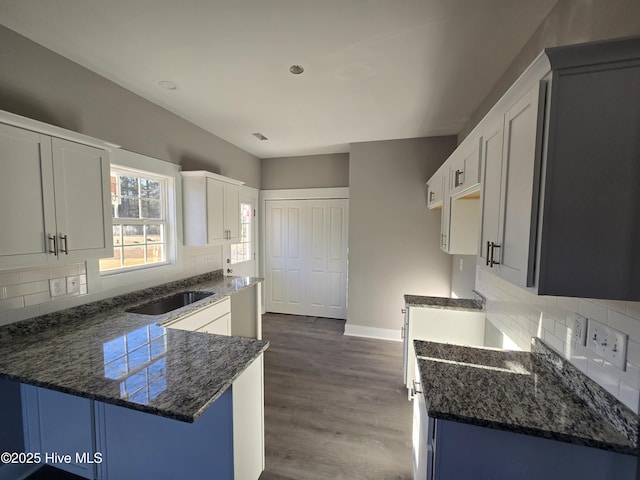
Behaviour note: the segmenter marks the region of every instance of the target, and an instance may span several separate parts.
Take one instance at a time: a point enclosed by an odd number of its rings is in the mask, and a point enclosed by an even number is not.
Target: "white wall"
[[[426,209],[426,182],[455,148],[456,137],[435,137],[401,140],[357,143],[350,146],[349,173],[350,208],[349,227],[348,307],[346,333],[399,338],[402,321],[401,310],[404,306],[403,294],[449,296],[451,283],[451,258],[439,249],[440,223],[440,212]]]

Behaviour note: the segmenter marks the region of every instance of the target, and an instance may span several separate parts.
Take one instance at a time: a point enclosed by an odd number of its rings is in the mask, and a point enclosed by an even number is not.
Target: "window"
[[[99,260],[100,272],[113,272],[159,265],[167,263],[167,177],[111,165],[111,187],[114,257]]]
[[[247,203],[241,203],[240,232],[240,242],[231,245],[231,263],[237,263],[251,260],[251,231],[252,209],[252,205]]]

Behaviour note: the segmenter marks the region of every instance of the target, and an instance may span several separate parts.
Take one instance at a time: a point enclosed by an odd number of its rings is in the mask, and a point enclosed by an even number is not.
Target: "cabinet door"
[[[11,126],[0,124],[0,202],[1,206],[0,215],[0,269],[26,265],[43,264],[56,256],[48,253],[51,248],[48,237],[56,234],[55,219],[55,209],[53,185],[53,172],[51,158],[51,138],[46,136]]]
[[[224,224],[225,224],[224,228],[228,233],[228,240],[240,238],[240,197],[239,188],[237,185],[229,184],[224,184]]]
[[[544,112],[543,105],[539,105],[540,91],[545,86],[541,83],[533,88],[505,113],[504,129],[502,181],[501,188],[503,197],[500,218],[500,248],[495,250],[494,257],[499,263],[497,273],[512,283],[522,286],[530,286],[533,282],[533,263],[535,259],[535,242],[538,206],[540,169],[540,146],[538,142],[542,140],[542,116]],[[537,134],[540,122],[540,135]]]
[[[86,463],[76,463],[76,453],[80,455],[85,453],[93,459],[93,416],[91,400],[33,386],[22,385],[23,409],[23,417],[25,437],[25,451],[30,452],[40,452],[43,457],[48,452],[54,452],[60,455],[71,455],[72,463],[58,463],[52,464],[61,469],[89,479],[95,478],[93,465]]]
[[[207,242],[210,244],[216,241],[223,240],[225,236],[225,229],[224,222],[225,210],[224,203],[225,199],[224,188],[224,183],[207,177],[206,182],[207,221]]]
[[[113,256],[112,245],[109,161],[107,151],[55,138],[52,141],[56,214],[56,219],[60,256],[71,259],[99,258]]]
[[[500,206],[501,201],[503,129],[504,120],[502,116],[484,133],[482,139],[482,186],[482,205],[480,239],[478,254],[478,260],[481,265],[489,265],[487,245],[491,242],[498,243]]]
[[[456,195],[462,192],[473,188],[479,186],[480,144],[480,139],[470,141],[464,149],[456,153],[456,160],[451,164],[449,175],[449,183],[450,195]]]
[[[427,183],[427,205],[429,209],[434,209],[442,207],[443,199],[443,176],[441,171],[438,171],[431,177]]]

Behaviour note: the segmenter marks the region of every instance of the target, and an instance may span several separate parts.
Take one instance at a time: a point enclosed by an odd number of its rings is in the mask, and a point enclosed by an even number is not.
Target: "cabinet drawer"
[[[165,325],[165,327],[192,331],[197,331],[221,317],[228,314],[230,317],[230,299],[227,297],[221,301],[203,308],[185,316],[180,318],[175,321]]]
[[[225,335],[230,336],[230,320],[231,316],[229,312],[221,317],[197,329],[197,331],[212,334]]]

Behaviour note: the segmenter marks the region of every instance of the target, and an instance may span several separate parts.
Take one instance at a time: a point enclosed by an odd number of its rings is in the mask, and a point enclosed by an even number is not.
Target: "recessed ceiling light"
[[[170,90],[175,90],[177,89],[177,85],[173,82],[165,80],[161,81],[158,82],[158,83],[160,87]]]
[[[292,74],[298,75],[304,72],[304,68],[300,65],[292,65],[289,70]]]
[[[254,132],[256,133],[252,133],[252,135],[262,141],[267,140],[268,140],[268,138],[262,134],[258,132]]]

